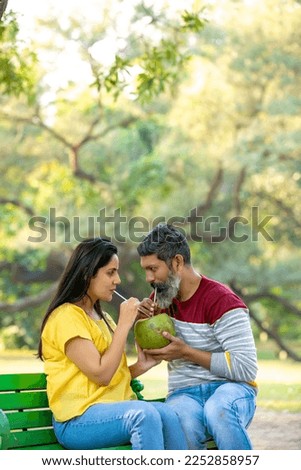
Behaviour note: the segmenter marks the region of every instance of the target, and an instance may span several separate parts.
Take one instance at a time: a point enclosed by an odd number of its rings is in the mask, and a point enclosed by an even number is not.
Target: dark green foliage
[[[37,57],[35,53],[24,46],[21,48],[17,41],[19,29],[15,14],[10,13],[6,15],[5,20],[0,23],[0,88],[4,94],[18,96],[25,95],[30,103],[33,101],[35,96],[35,83],[34,68],[37,62]]]

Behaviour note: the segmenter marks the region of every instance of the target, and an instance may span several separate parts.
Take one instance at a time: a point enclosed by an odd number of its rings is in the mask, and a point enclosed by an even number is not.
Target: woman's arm
[[[66,343],[65,350],[66,356],[92,381],[100,385],[105,386],[109,384],[119,365],[124,351],[128,334],[137,316],[137,309],[139,303],[137,299],[132,298],[127,301],[122,303],[120,307],[120,313],[117,325],[113,335],[112,341],[108,349],[101,355],[92,341],[84,338],[78,337],[73,338]]]

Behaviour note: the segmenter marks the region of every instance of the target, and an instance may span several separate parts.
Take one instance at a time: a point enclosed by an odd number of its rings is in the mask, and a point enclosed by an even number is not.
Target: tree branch
[[[265,291],[266,292],[262,292],[254,294],[248,294],[244,296],[246,301],[249,302],[253,302],[265,298],[273,300],[282,305],[288,310],[294,314],[300,317],[301,317],[301,310],[292,304],[286,299],[282,297],[276,295]]]
[[[281,350],[284,350],[290,358],[296,361],[300,362],[301,358],[284,343],[281,338],[276,332],[269,328],[264,325],[264,323],[259,320],[253,311],[249,309],[250,316],[257,325],[261,331],[264,331],[268,336],[274,340]],[[237,287],[233,281],[230,285],[231,289],[247,302],[247,301],[251,302],[251,296],[243,295],[242,290]],[[253,296],[253,300],[255,300],[255,296]]]
[[[196,241],[197,240],[204,242],[211,243],[215,243],[224,241],[228,239],[230,234],[227,228],[223,228],[218,235],[214,235],[206,230],[201,232],[197,225],[199,222],[203,222],[203,216],[212,206],[218,194],[221,185],[223,181],[224,169],[220,166],[217,170],[213,178],[209,189],[207,193],[205,201],[194,208],[190,212],[189,216],[186,216],[183,225],[190,224],[192,229],[191,233],[187,233],[187,239]]]
[[[220,166],[217,171],[212,181],[209,189],[207,194],[205,202],[200,204],[195,208],[193,212],[194,212],[195,220],[194,221],[193,216],[189,218],[189,222],[193,221],[193,222],[197,220],[197,218],[205,213],[211,208],[220,188],[223,178],[224,172],[222,167]]]
[[[8,270],[10,274],[10,279],[12,283],[19,283],[26,284],[39,283],[39,284],[51,281],[56,282],[61,275],[67,262],[67,258],[64,253],[60,252],[52,251],[49,255],[46,262],[46,266],[43,271],[38,269],[33,271],[30,270],[25,266],[16,262],[0,261],[0,271]]]
[[[249,309],[249,312],[250,316],[260,329],[261,330],[265,332],[271,338],[276,342],[280,349],[285,351],[290,358],[296,361],[301,362],[301,357],[299,356],[287,346],[285,344],[277,333],[271,329],[266,327],[256,316],[253,311]]]
[[[8,1],[9,0],[0,0],[0,21],[7,7]]]
[[[261,194],[262,193],[257,193],[257,194],[260,198],[264,198],[263,197],[276,205],[276,207],[286,214],[290,220],[292,220],[296,226],[296,227],[300,228],[301,226],[300,220],[296,215],[292,207],[286,205],[283,200],[281,200],[267,193]]]
[[[13,122],[18,122],[28,124],[30,124],[34,126],[42,128],[52,135],[54,138],[64,144],[66,147],[71,148],[72,144],[60,134],[43,122],[43,121],[40,116],[38,110],[35,115],[27,117],[15,116],[17,115],[10,114],[3,112],[2,114],[5,118],[15,121]]]
[[[112,130],[116,129],[117,128],[128,128],[128,127],[139,119],[137,116],[131,116],[122,120],[118,123],[107,126],[106,128],[97,134],[93,135],[90,140],[94,139],[93,140],[104,137],[106,135]]]
[[[246,167],[244,166],[241,170],[236,181],[236,183],[234,187],[233,196],[233,200],[234,210],[236,215],[240,215],[241,211],[240,195],[240,191],[245,179],[246,175]]]
[[[39,294],[26,297],[20,299],[13,304],[5,303],[0,301],[0,309],[1,313],[14,313],[25,310],[29,308],[35,307],[46,301],[51,299],[55,292],[57,288],[58,283],[53,283],[50,287]]]
[[[96,183],[99,180],[94,175],[86,172],[80,167],[79,158],[79,153],[81,149],[86,143],[97,140],[103,137],[113,130],[119,128],[126,128],[139,119],[137,116],[130,116],[118,122],[108,126],[104,129],[97,133],[93,134],[93,131],[99,122],[99,117],[95,118],[91,123],[87,131],[82,139],[78,143],[74,144],[68,141],[65,137],[55,130],[47,125],[42,119],[40,115],[39,109],[37,109],[35,116],[27,117],[28,118],[10,115],[3,113],[6,118],[12,119],[16,122],[27,123],[43,129],[58,141],[62,143],[69,151],[69,163],[72,171],[75,176],[81,179],[84,179],[92,183]]]
[[[37,126],[42,128],[48,132],[50,134],[57,140],[64,144],[67,148],[71,149],[72,148],[72,144],[64,137],[59,133],[57,132],[52,128],[45,124],[39,116],[35,116],[37,117],[35,119],[34,117],[32,123]]]
[[[27,206],[26,206],[21,202],[18,200],[14,199],[0,198],[0,204],[11,204],[15,206],[24,210],[28,215],[33,216],[34,216],[34,213],[32,209]]]

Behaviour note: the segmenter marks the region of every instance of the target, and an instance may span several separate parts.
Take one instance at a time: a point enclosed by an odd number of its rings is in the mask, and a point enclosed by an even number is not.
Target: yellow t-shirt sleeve
[[[88,321],[83,314],[80,308],[70,304],[65,305],[55,311],[50,317],[46,325],[43,336],[45,340],[52,343],[58,349],[63,352],[65,352],[66,343],[73,338],[78,337],[93,341],[91,334],[91,328],[89,328]]]

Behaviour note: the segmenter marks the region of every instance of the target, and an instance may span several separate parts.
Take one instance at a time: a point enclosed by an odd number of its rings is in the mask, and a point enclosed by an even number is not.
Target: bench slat
[[[50,410],[34,410],[36,411],[15,412],[7,413],[6,415],[8,419],[10,426],[10,430],[22,429],[26,429],[42,427],[52,426],[52,414]]]
[[[57,441],[52,429],[48,429],[46,430],[35,430],[23,432],[18,433],[18,432],[11,433],[9,449],[24,450],[48,450],[65,450]],[[100,449],[98,450],[131,450],[131,445],[130,444],[126,445]]]
[[[10,410],[19,410],[37,408],[48,408],[48,400],[46,391],[29,391],[27,392],[10,392],[0,393],[0,409],[7,411]]]
[[[54,444],[36,445],[27,446],[16,449],[14,450],[67,450],[58,443],[52,443]]]
[[[33,430],[20,432],[11,432],[9,444],[8,449],[16,449],[24,447],[29,447],[35,445],[43,445],[52,444],[52,443],[56,444],[57,442],[53,429],[41,429],[37,430]]]
[[[68,450],[63,447],[60,444],[56,443],[57,444],[41,445],[35,445],[24,447],[15,450]],[[99,449],[97,450],[131,450],[132,448],[130,444],[128,445],[120,446],[107,448]]]
[[[41,373],[30,373],[28,374],[5,374],[0,376],[0,391],[28,390],[37,389],[46,389],[46,378],[45,374]]]

